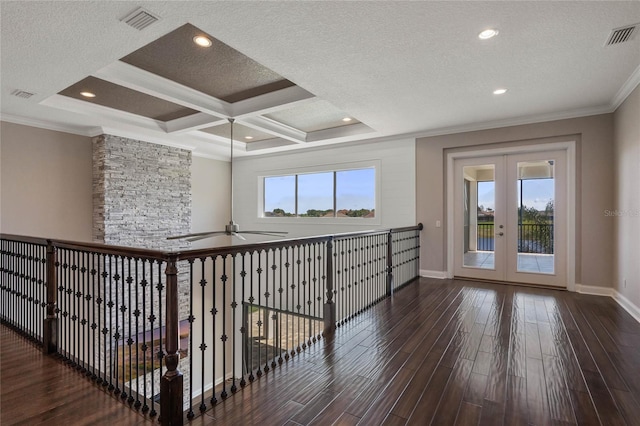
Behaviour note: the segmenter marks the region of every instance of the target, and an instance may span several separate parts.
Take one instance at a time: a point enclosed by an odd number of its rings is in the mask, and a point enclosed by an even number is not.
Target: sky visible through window
[[[338,211],[343,209],[350,210],[367,209],[371,210],[375,209],[375,169],[365,169],[342,171],[336,173],[337,186],[336,191],[336,202]]]
[[[288,213],[295,213],[295,176],[278,176],[276,177],[269,177],[264,179],[264,194],[265,192],[264,207],[264,211],[272,211],[276,209],[281,209]]]
[[[523,203],[526,207],[532,207],[539,211],[544,211],[549,201],[554,199],[554,178],[546,178],[544,179],[525,179],[522,181]],[[495,209],[495,186],[492,180],[487,182],[478,182],[478,206],[482,206],[485,208]],[[517,185],[518,191],[518,203],[520,196],[520,184]]]
[[[353,212],[361,210],[375,211],[375,169],[371,168],[335,171],[335,192],[336,210]],[[334,171],[304,174],[298,174],[298,215],[306,215],[310,210],[325,211],[334,211]],[[288,215],[294,215],[296,202],[296,175],[264,177],[264,213],[277,211],[281,210]]]
[[[310,210],[329,210],[333,209],[333,172],[325,173],[303,174],[298,175],[298,214],[305,213]]]

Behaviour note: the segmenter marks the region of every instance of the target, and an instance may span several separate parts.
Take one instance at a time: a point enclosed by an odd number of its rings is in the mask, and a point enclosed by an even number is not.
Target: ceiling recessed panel
[[[59,94],[80,100],[127,112],[161,121],[168,121],[190,115],[196,113],[197,111],[115,84],[93,77],[88,77],[63,90]],[[87,97],[80,94],[86,92],[96,95],[94,97]]]
[[[220,99],[232,103],[295,85],[276,73],[190,24],[186,24],[122,58],[121,61]],[[197,45],[193,39],[203,35],[212,42],[208,48]]]
[[[265,115],[268,118],[302,131],[309,133],[315,131],[351,125],[359,123],[359,121],[336,108],[330,103],[326,101],[316,101],[305,105],[284,110]]]
[[[234,123],[234,135],[233,140],[248,143],[266,140],[275,138],[276,137],[268,133],[253,129],[238,123]],[[228,123],[222,125],[201,129],[201,131],[228,139],[230,138],[230,124]]]

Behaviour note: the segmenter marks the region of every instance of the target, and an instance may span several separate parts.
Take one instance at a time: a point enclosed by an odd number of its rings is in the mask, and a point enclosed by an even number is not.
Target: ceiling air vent
[[[123,22],[140,31],[151,25],[159,20],[157,16],[146,10],[142,8],[138,8],[122,19],[120,20]]]
[[[626,42],[631,40],[636,36],[638,24],[627,26],[621,28],[613,29],[607,41],[606,46],[614,45]]]
[[[25,99],[29,99],[30,97],[34,96],[34,93],[29,92],[17,89],[11,92],[11,95],[21,98]]]

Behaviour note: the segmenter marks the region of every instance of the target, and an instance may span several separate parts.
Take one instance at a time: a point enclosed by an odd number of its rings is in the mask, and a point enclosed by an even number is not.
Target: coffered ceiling
[[[195,155],[228,158],[229,117],[237,118],[233,136],[240,156],[388,137],[415,137],[610,112],[620,104],[640,80],[640,27],[623,43],[606,46],[612,30],[640,23],[640,2],[420,2],[249,2],[1,1],[1,23],[1,120],[89,135],[108,133],[193,149]],[[148,27],[138,30],[126,22],[132,12],[143,13]],[[497,37],[481,41],[477,35],[486,28],[498,29]],[[207,36],[211,46],[203,47],[193,43],[196,36]],[[502,95],[492,94],[498,88],[509,89]],[[95,97],[84,97],[81,92],[92,92]]]

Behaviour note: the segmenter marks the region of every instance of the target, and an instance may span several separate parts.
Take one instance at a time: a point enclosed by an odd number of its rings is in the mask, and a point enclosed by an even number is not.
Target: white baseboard
[[[635,319],[640,323],[640,307],[637,306],[626,297],[613,288],[587,285],[576,283],[575,286],[575,291],[582,294],[611,297]],[[420,276],[423,277],[439,279],[446,279],[447,277],[446,271],[421,270],[420,271]]]
[[[615,290],[613,290],[612,298],[621,306],[633,317],[640,323],[640,307],[637,306],[627,298],[627,297]]]
[[[612,288],[596,286],[585,285],[577,283],[575,285],[575,291],[582,294],[613,297],[614,290]]]
[[[422,277],[440,279],[446,279],[447,275],[446,271],[423,270],[422,270],[421,268],[420,272],[420,276]]]
[[[612,288],[584,285],[576,283],[575,288],[577,293],[601,296],[607,296],[612,298],[634,318],[634,319],[640,323],[640,307],[637,306],[625,296]]]

